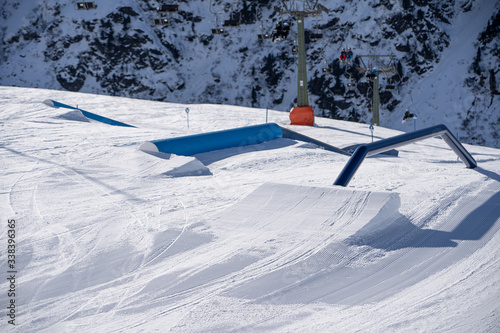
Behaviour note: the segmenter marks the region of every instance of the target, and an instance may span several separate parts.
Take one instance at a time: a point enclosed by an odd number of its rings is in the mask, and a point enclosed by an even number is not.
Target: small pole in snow
[[[190,112],[189,108],[186,108],[185,110],[187,117],[187,127],[189,130],[189,110]]]
[[[372,143],[373,141],[373,137],[374,127],[372,123],[369,128],[371,131]]]
[[[266,123],[268,123],[268,107],[266,107]]]

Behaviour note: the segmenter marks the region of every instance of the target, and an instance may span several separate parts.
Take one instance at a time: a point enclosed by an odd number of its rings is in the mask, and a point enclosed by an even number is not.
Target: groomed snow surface
[[[347,188],[331,185],[349,158],[320,148],[312,144],[285,139],[205,153],[190,157],[140,152],[139,146],[148,141],[264,123],[267,110],[218,105],[184,105],[38,89],[0,87],[1,141],[0,207],[1,211],[0,250],[2,332],[472,332],[500,332],[500,149],[464,145],[479,163],[477,169],[467,169],[440,137],[397,148],[400,156],[380,155],[367,158]],[[373,141],[368,125],[317,118],[315,127],[288,126],[288,113],[269,111],[268,120],[341,148]],[[7,220],[16,220],[15,297],[8,297]],[[48,98],[137,127],[114,127],[85,118],[68,109],[55,109],[41,103]],[[401,132],[376,127],[373,140],[390,137]],[[15,327],[8,323],[7,308],[11,299],[16,299]]]

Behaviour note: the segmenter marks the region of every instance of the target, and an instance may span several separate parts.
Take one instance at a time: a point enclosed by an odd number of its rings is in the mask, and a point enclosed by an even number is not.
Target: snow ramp
[[[399,214],[398,210],[400,203],[398,194],[386,192],[370,192],[334,187],[315,187],[270,183],[265,183],[232,207],[227,210],[217,219],[222,225],[257,231],[259,235],[269,234],[270,239],[276,237],[276,231],[285,238],[288,233],[297,233],[298,238],[304,238],[316,245],[327,242],[344,240],[362,229],[366,232],[384,227],[391,223]]]
[[[164,267],[174,267],[178,262],[184,265],[182,273],[170,273],[154,277],[138,294],[138,298],[155,290],[160,290],[157,297],[177,300],[182,304],[195,304],[203,299],[208,299],[216,293],[220,295],[259,299],[285,289],[306,278],[315,276],[321,277],[325,269],[333,266],[355,264],[357,256],[349,254],[349,264],[345,259],[348,246],[342,243],[352,236],[368,235],[389,227],[399,218],[400,199],[396,193],[356,191],[340,187],[327,188],[269,183],[265,183],[228,209],[201,223],[209,228],[213,236],[210,242],[161,262]],[[307,300],[302,296],[290,302]],[[184,239],[184,244],[190,240]]]
[[[496,183],[484,188],[479,194],[465,195],[458,193],[443,201],[437,211],[455,207],[447,214],[436,218],[435,211],[406,217],[399,212],[401,202],[398,193],[347,191],[337,188],[320,188],[288,185],[268,184],[261,186],[218,219],[218,224],[233,229],[240,245],[246,244],[266,249],[268,256],[260,260],[253,271],[249,271],[245,282],[228,292],[227,296],[251,299],[256,303],[288,304],[320,302],[354,305],[385,299],[427,278],[467,257],[486,244],[499,229],[500,221],[500,211],[497,206],[500,199],[500,185]],[[418,227],[433,222],[433,228]]]
[[[342,187],[325,188],[271,183],[263,184],[243,199],[219,214],[198,224],[208,228],[213,237],[207,243],[164,260],[161,266],[170,268],[182,262],[182,272],[172,272],[153,277],[136,296],[143,297],[155,290],[161,290],[155,296],[171,300],[171,309],[188,304],[194,305],[215,295],[249,300],[254,304],[303,304],[322,303],[352,305],[361,305],[386,299],[415,285],[467,258],[490,241],[500,228],[500,211],[497,206],[500,199],[500,183],[496,182],[482,188],[479,192],[460,190],[446,198],[430,211],[427,203],[417,204],[410,216],[400,214],[401,200],[399,194],[392,192],[373,192],[347,189]],[[182,244],[190,244],[189,239],[184,239]]]

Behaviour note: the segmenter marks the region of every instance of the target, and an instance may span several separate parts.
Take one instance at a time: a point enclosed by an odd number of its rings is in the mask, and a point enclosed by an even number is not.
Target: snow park
[[[76,2],[5,0],[0,11],[0,139],[0,277],[0,332],[500,332],[500,88],[500,2],[491,0],[419,1],[224,1],[220,0]]]

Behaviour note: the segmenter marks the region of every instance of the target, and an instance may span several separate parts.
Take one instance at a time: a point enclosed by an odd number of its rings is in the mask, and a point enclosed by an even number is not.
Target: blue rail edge
[[[62,107],[60,108],[65,108],[80,111],[86,118],[94,120],[103,123],[114,126],[129,127],[136,127],[132,125],[131,125],[118,121],[87,111],[83,110],[79,108],[64,104],[53,100],[48,99],[44,101],[43,102],[43,103],[49,106],[57,108]]]

